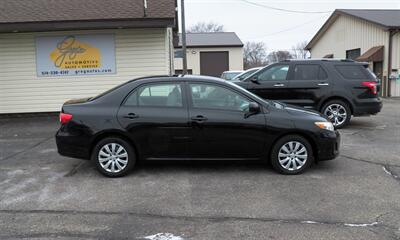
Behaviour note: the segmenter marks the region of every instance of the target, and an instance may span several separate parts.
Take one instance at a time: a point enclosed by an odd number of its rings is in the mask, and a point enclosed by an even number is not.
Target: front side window
[[[294,70],[294,79],[297,80],[323,80],[327,78],[327,74],[326,73],[319,65],[315,64],[305,64],[301,65],[296,65],[296,66]]]
[[[287,78],[288,73],[289,69],[289,65],[276,65],[269,68],[262,72],[257,76],[257,80],[260,81],[279,81],[286,80]]]
[[[150,85],[147,85],[140,87],[129,96],[126,101],[124,105],[135,106],[146,106],[169,107],[182,107],[183,105],[182,97],[182,93],[180,84],[154,84]]]
[[[220,86],[208,84],[190,84],[191,93],[192,97],[192,103],[194,108],[218,109],[219,110],[243,111],[243,112],[247,111],[250,103],[247,99],[234,91]]]

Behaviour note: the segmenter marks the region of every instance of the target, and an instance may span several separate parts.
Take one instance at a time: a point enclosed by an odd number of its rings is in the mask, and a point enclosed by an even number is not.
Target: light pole
[[[185,17],[184,4],[184,0],[181,0],[181,21],[182,23],[181,28],[182,32],[181,36],[182,40],[182,52],[183,56],[182,63],[182,74],[185,75],[187,74],[187,62],[186,45],[186,38],[185,21]]]

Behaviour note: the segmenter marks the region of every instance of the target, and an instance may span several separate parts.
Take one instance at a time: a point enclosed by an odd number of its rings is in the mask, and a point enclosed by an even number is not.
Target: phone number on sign
[[[41,72],[41,76],[53,76],[72,75],[78,75],[95,74],[110,73],[114,72],[110,69],[90,69],[88,70],[64,70],[56,71],[58,70],[52,71],[43,71]]]
[[[69,70],[62,70],[58,71],[42,71],[41,74],[43,76],[47,76],[62,75],[69,75]]]

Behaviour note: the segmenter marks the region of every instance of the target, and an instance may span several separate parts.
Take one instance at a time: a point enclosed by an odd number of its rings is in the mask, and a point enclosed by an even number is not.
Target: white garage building
[[[161,75],[173,73],[173,41],[176,30],[176,0],[122,0],[112,1],[100,0],[18,0],[2,0],[0,8],[0,114],[7,113],[50,112],[59,111],[62,104],[68,99],[93,96],[121,83],[134,78],[147,75]]]
[[[222,72],[230,70],[243,70],[243,43],[234,32],[212,32],[208,33],[186,33],[187,47],[187,62],[188,72],[191,74],[197,74],[220,77]],[[181,37],[179,43],[175,50],[175,59],[174,64],[176,73],[182,73],[182,50]]]

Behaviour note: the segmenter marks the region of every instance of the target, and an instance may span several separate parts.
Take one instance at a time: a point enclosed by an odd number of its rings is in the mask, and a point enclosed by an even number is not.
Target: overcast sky
[[[298,0],[185,0],[186,22],[187,28],[198,22],[207,22],[211,21],[225,25],[225,31],[236,32],[243,42],[250,41],[261,41],[265,42],[268,51],[281,50],[289,50],[297,43],[305,40],[309,41],[335,9],[400,9],[400,0],[308,0],[304,1]],[[319,12],[323,13],[297,13],[275,10],[260,6],[256,4],[296,11]],[[255,5],[247,2],[255,3]]]

